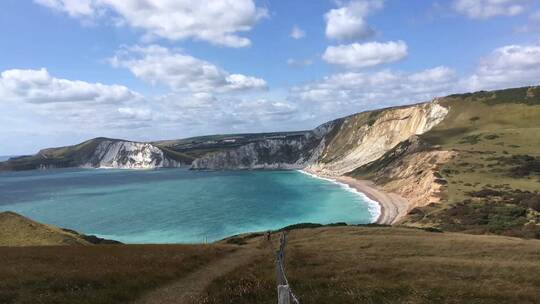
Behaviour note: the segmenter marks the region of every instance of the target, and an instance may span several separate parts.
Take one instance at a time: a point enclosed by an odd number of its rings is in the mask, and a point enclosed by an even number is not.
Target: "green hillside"
[[[443,186],[440,203],[413,209],[403,223],[409,225],[434,226],[451,231],[462,231],[474,233],[492,233],[531,238],[540,238],[540,158],[540,87],[527,87],[489,92],[481,92],[449,96],[438,100],[441,104],[449,109],[449,113],[441,123],[428,132],[420,136],[420,144],[410,152],[406,142],[389,152],[383,158],[354,171],[351,175],[362,178],[371,178],[387,168],[399,165],[406,155],[428,150],[444,150],[456,152],[454,158],[440,166],[435,173]]]

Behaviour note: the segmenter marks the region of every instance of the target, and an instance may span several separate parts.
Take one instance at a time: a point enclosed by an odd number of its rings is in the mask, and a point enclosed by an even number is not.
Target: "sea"
[[[0,173],[0,211],[13,211],[41,222],[127,243],[152,244],[175,243],[199,243],[210,242],[241,233],[272,230],[299,223],[317,223],[326,224],[340,222],[351,224],[365,224],[373,222],[379,215],[378,205],[363,195],[342,184],[308,175],[298,171],[193,171],[184,169],[128,170],[106,169],[60,169]]]

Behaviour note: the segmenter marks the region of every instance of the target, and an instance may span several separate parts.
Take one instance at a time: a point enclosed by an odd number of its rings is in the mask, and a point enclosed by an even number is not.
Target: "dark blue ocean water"
[[[330,223],[335,222],[370,223],[375,215],[369,212],[370,204],[360,196],[335,183],[311,177],[296,171],[191,171],[183,169],[137,170],[67,169],[59,170],[0,173],[0,211],[11,210],[42,222],[76,230],[88,234],[94,234],[128,243],[199,243],[205,240],[212,241],[240,233],[273,229],[300,222]]]

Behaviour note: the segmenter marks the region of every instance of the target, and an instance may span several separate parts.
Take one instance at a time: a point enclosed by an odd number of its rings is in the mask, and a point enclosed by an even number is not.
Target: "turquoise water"
[[[0,173],[0,211],[11,210],[39,221],[129,243],[197,243],[216,240],[239,233],[280,228],[287,225],[303,222],[325,223],[344,222],[354,224],[371,222],[373,218],[367,200],[335,183],[311,177],[296,171],[191,171],[183,169],[143,170],[117,170],[67,169],[60,170]]]

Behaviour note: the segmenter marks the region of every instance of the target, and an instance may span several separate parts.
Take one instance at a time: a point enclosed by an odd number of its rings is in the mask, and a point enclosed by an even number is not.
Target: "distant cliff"
[[[87,167],[110,168],[137,169],[143,169],[169,167],[179,167],[184,164],[170,158],[159,148],[148,143],[142,143],[123,141],[104,140],[99,143],[91,157],[83,166]]]
[[[192,169],[300,169],[304,168],[315,161],[319,157],[321,149],[321,145],[324,141],[324,137],[334,128],[336,121],[324,124],[313,130],[300,133],[269,136],[259,140],[250,142],[235,148],[208,153],[201,157],[194,160],[192,164]]]
[[[0,170],[22,170],[45,169],[75,167],[98,168],[146,169],[156,168],[189,166],[189,160],[184,160],[166,150],[161,149],[149,143],[143,143],[104,138],[96,138],[77,145],[57,148],[52,148],[41,150],[36,155],[16,157],[0,164]]]

